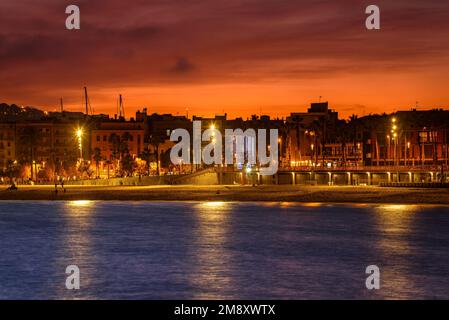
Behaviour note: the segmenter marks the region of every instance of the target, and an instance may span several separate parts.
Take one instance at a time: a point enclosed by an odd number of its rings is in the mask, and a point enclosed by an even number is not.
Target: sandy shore
[[[57,195],[54,191],[54,186],[22,186],[16,191],[5,191],[6,187],[0,191],[0,200],[110,200],[133,201],[143,200],[154,201],[263,201],[286,202],[330,202],[379,203],[445,204],[449,204],[449,189],[386,188],[374,187],[334,186],[330,187],[324,186],[222,186],[210,185],[212,186],[156,186],[134,187],[112,187],[68,186],[65,194],[60,189]]]

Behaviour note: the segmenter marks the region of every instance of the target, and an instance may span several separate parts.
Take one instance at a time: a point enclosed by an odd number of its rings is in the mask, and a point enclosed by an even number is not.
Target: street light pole
[[[83,131],[81,128],[77,129],[76,134],[76,135],[78,139],[78,145],[80,152],[80,159],[82,162],[83,158],[83,154],[82,143]]]
[[[397,127],[396,122],[397,122],[396,118],[393,117],[391,121],[392,123],[392,127],[391,131],[393,139],[394,144],[393,145],[394,150],[393,161],[394,166],[396,166],[400,163],[399,162],[397,159],[397,152],[398,140],[399,138],[397,132],[396,133]]]

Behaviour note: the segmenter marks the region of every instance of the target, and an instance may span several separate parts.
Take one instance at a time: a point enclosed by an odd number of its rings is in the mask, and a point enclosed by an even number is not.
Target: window
[[[427,142],[428,138],[428,133],[426,132],[419,132],[419,140],[421,143],[426,142]]]
[[[98,134],[97,138],[97,142],[100,142],[101,138]]]
[[[435,132],[421,131],[423,132],[419,132],[419,137],[420,143],[432,143],[434,138],[435,136],[436,138],[437,133]]]
[[[105,134],[103,137],[103,141],[106,142],[107,141],[107,137]]]

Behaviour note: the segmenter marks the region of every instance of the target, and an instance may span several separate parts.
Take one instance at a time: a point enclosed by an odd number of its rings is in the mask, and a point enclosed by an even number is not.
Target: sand
[[[449,204],[449,189],[388,188],[372,186],[368,187],[350,186],[285,186],[223,186],[212,185],[208,186],[149,186],[137,187],[123,186],[119,187],[83,186],[68,186],[64,194],[60,187],[57,195],[54,191],[54,186],[20,186],[18,191],[7,191],[5,186],[0,192],[0,200],[109,200],[132,201],[144,200],[151,201],[241,201],[298,202],[369,203]]]

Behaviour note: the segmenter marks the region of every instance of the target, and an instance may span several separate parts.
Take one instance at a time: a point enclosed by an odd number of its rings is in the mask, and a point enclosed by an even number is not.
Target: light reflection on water
[[[367,205],[271,203],[185,202],[118,202],[73,201],[69,202],[0,202],[0,241],[2,248],[0,259],[0,298],[47,298],[70,299],[84,298],[97,299],[111,298],[154,299],[270,299],[274,298],[285,299],[335,298],[348,299],[394,298],[449,298],[449,208],[441,206],[399,205]],[[65,290],[65,267],[70,264],[77,264],[81,270],[81,290],[74,292]],[[371,264],[377,264],[381,270],[381,290],[374,292],[365,289],[365,267]]]
[[[91,244],[94,241],[93,236],[94,218],[91,216],[95,214],[95,202],[87,200],[78,200],[74,201],[68,201],[65,205],[63,212],[63,216],[66,230],[63,234],[62,246],[64,254],[59,265],[60,271],[69,265],[77,265],[83,272],[83,286],[90,286],[96,275],[93,267],[96,263],[96,256]],[[58,296],[64,297],[67,290],[64,286],[58,286]],[[82,297],[89,298],[89,296],[84,296]],[[75,298],[79,295],[75,294]]]
[[[193,247],[197,248],[194,253],[195,267],[189,279],[194,287],[196,283],[200,283],[204,290],[194,293],[191,299],[226,299],[224,292],[228,292],[233,287],[232,278],[228,276],[227,269],[230,264],[230,253],[220,250],[228,243],[229,222],[230,218],[231,204],[224,202],[205,202],[194,206],[195,211],[194,215],[197,233],[196,231]]]

